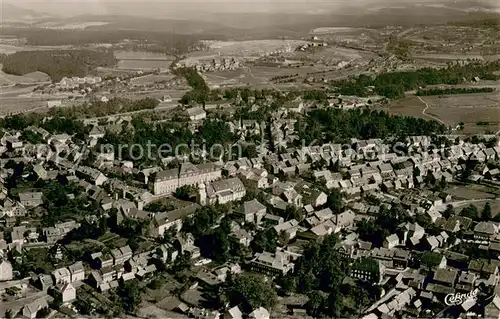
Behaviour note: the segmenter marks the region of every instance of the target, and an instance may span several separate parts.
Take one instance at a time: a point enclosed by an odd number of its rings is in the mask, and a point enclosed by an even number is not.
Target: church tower
[[[198,186],[197,199],[197,203],[201,205],[201,206],[205,206],[207,203],[207,199],[206,188],[205,184],[201,183]]]

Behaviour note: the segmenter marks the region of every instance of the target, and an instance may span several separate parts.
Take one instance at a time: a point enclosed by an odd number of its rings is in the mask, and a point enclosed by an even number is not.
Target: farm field
[[[140,99],[147,97],[155,98],[160,99],[166,95],[170,95],[173,101],[176,102],[189,90],[153,90],[142,92],[133,92],[129,93],[111,94],[107,96],[111,98],[114,97],[118,97],[131,99],[135,100]]]
[[[312,61],[323,61],[331,63],[338,63],[342,61],[350,61],[362,59],[363,57],[361,53],[356,50],[337,47],[322,47],[312,52],[296,52],[294,57],[301,58],[306,58]],[[369,60],[376,57],[373,53],[366,59]],[[368,54],[363,52],[363,55],[370,55]]]
[[[461,122],[465,123],[463,132],[472,134],[490,131],[491,132],[497,132],[500,128],[500,98],[496,92],[491,93],[486,93],[442,96],[430,96],[422,97],[430,106],[426,113],[438,117],[447,125],[455,126]],[[478,122],[488,123],[485,125],[477,125]]]
[[[15,75],[7,74],[1,71],[0,72],[0,87],[7,86],[12,86],[18,84],[27,84],[44,83],[51,82],[50,78],[47,74],[40,72],[35,72],[29,73],[23,76],[19,76]],[[1,64],[0,67],[1,70]]]
[[[232,71],[227,71],[204,73],[202,75],[205,80],[210,88],[228,87],[239,86],[243,86],[249,84],[256,85],[266,83],[266,79],[259,79],[251,76],[247,69],[239,69]]]
[[[311,33],[314,34],[321,34],[340,33],[349,33],[360,30],[367,30],[365,29],[356,28],[348,27],[322,27],[314,29],[313,29]]]
[[[122,70],[150,70],[159,68],[162,69],[169,69],[172,61],[164,60],[119,60],[117,65],[117,69]]]
[[[152,74],[144,76],[140,77],[134,78],[130,82],[134,85],[146,85],[151,84],[168,81],[172,80],[175,76],[171,74],[167,74],[157,75]]]
[[[32,51],[53,50],[67,50],[72,48],[73,47],[68,45],[62,46],[16,46],[4,44],[0,44],[0,53],[8,54],[12,54],[19,51]]]
[[[457,200],[485,200],[494,199],[495,195],[489,192],[489,188],[479,185],[456,185],[446,190],[446,193],[450,195]]]
[[[299,79],[297,83],[271,84],[270,79],[277,76],[296,75],[299,77],[306,77],[309,73],[321,71],[322,70],[314,67],[285,68],[258,66],[249,66],[244,68],[232,71],[224,71],[204,73],[203,76],[210,87],[225,87],[250,85],[256,87],[292,87],[302,86],[302,79]]]
[[[88,27],[97,26],[103,26],[109,24],[109,22],[89,21],[90,22],[69,23],[62,24],[60,23],[55,23],[51,22],[42,24],[40,26],[45,28],[52,29],[74,30],[77,29],[84,29]]]
[[[389,104],[380,107],[376,107],[376,109],[380,109],[385,111],[393,115],[406,116],[410,116],[428,119],[422,112],[425,106],[416,96],[411,95],[399,100],[390,101]]]
[[[39,108],[45,108],[47,105],[48,98],[44,99],[38,98],[30,98],[8,97],[0,96],[0,116],[3,116],[15,113],[22,112],[27,112],[27,111]]]
[[[120,60],[166,60],[173,61],[174,57],[165,54],[152,52],[140,51],[119,50],[114,52],[115,57]]]
[[[464,129],[461,133],[468,134],[479,134],[489,132],[497,132],[500,128],[500,98],[496,91],[492,93],[466,94],[461,95],[433,96],[422,97],[423,100],[429,104],[429,108],[423,113],[426,105],[415,96],[408,96],[402,100],[392,101],[387,105],[380,108],[395,115],[420,117],[426,119],[439,119],[445,124],[453,127],[457,126],[460,122],[464,122]],[[477,125],[478,122],[487,122],[487,125]]]
[[[292,52],[297,47],[308,42],[301,40],[253,40],[251,41],[203,41],[209,47],[209,51],[205,51],[206,55],[212,54],[215,52],[224,55],[243,57],[254,57],[278,51],[287,52]]]

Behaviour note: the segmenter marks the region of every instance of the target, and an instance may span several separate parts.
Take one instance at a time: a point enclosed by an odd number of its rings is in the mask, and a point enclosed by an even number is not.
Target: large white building
[[[71,89],[78,88],[80,84],[81,85],[82,85],[86,84],[91,85],[103,82],[101,77],[82,77],[84,78],[77,77],[67,78],[69,77],[65,77],[59,82],[59,86],[63,89]]]
[[[13,269],[12,265],[8,260],[4,259],[0,259],[0,281],[5,281],[12,280],[13,278]]]
[[[191,121],[198,121],[206,118],[206,113],[204,109],[200,107],[194,107],[186,110],[187,113]]]
[[[205,187],[200,187],[199,189],[198,200],[201,205],[209,204],[209,205],[218,203],[219,204],[225,204],[234,201],[240,200],[244,197],[246,193],[246,189],[244,185],[239,178],[230,178],[232,179],[220,180],[216,181],[209,184]]]
[[[183,163],[180,168],[167,170],[156,173],[156,177],[153,186],[153,191],[155,195],[168,194],[176,191],[176,189],[186,185],[197,185],[201,183],[211,182],[220,178],[221,178],[221,169],[217,167],[212,163],[205,163],[197,165],[189,163]]]

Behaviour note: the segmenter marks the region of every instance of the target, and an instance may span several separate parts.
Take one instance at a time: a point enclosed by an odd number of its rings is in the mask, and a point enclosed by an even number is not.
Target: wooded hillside
[[[21,51],[4,57],[2,70],[6,73],[17,75],[24,75],[31,72],[40,71],[48,74],[53,81],[59,81],[64,77],[78,76],[83,77],[91,70],[100,66],[112,66],[117,62],[112,51],[75,50],[51,50],[49,51]]]

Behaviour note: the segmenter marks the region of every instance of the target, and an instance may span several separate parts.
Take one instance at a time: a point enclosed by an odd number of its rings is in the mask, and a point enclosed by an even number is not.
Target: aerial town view
[[[496,0],[353,0],[349,1],[265,0],[75,0],[0,0],[0,318],[255,319],[284,318],[500,318],[500,2]]]

